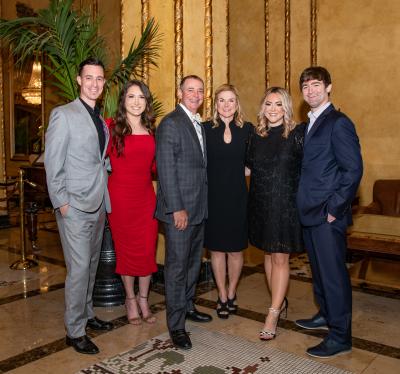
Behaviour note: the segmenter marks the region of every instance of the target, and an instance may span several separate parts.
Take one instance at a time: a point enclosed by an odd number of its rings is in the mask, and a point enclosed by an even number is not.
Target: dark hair
[[[325,86],[326,87],[331,84],[331,77],[329,72],[324,67],[318,66],[312,66],[314,67],[309,67],[304,70],[300,76],[299,82],[300,90],[302,90],[302,86],[304,82],[306,82],[310,80],[314,80],[323,81],[323,82]]]
[[[153,107],[153,98],[147,85],[141,81],[137,80],[130,80],[125,84],[120,93],[117,112],[115,118],[115,124],[112,130],[112,147],[116,149],[117,157],[121,156],[124,151],[124,137],[133,133],[127,119],[125,102],[128,90],[133,86],[138,86],[144,95],[146,102],[146,107],[144,111],[141,115],[141,122],[148,130],[150,134],[154,134],[155,130],[155,117]]]
[[[180,83],[179,87],[182,91],[185,81],[189,79],[195,79],[201,81],[204,86],[204,81],[199,76],[195,75],[186,75],[188,76],[183,77]]]
[[[88,65],[101,66],[105,71],[105,68],[103,62],[99,59],[95,57],[90,57],[86,59],[79,64],[78,73],[79,77],[80,76],[84,67],[84,66]]]

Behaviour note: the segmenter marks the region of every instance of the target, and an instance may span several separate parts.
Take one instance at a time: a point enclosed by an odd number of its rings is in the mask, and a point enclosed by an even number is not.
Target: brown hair
[[[315,66],[307,68],[301,73],[299,80],[300,91],[301,89],[302,91],[302,86],[304,82],[306,82],[310,80],[316,80],[324,82],[325,87],[326,87],[331,84],[331,77],[329,72],[324,67],[318,66]]]
[[[124,86],[120,93],[115,121],[115,125],[112,129],[112,147],[116,149],[117,157],[121,156],[124,151],[124,142],[125,136],[133,134],[127,119],[125,102],[128,90],[133,86],[138,86],[144,95],[146,102],[146,107],[144,111],[141,115],[141,122],[148,130],[150,134],[154,134],[155,130],[155,124],[154,126],[155,119],[153,107],[153,98],[147,85],[141,81],[137,80],[129,80]]]

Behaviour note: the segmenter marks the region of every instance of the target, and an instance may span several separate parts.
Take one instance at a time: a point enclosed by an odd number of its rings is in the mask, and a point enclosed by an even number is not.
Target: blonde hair
[[[216,128],[220,125],[218,121],[219,117],[219,115],[217,109],[217,103],[218,95],[223,92],[229,91],[233,93],[235,96],[237,104],[237,108],[234,115],[234,121],[237,126],[241,128],[243,127],[244,122],[243,117],[243,113],[240,104],[238,90],[233,85],[229,84],[223,84],[217,88],[214,94],[214,109],[212,117],[212,119],[213,124],[212,128]]]
[[[290,132],[296,127],[296,123],[293,119],[293,109],[292,100],[288,92],[284,88],[278,87],[272,87],[267,89],[263,96],[259,113],[257,117],[258,121],[255,127],[255,132],[262,137],[268,136],[268,132],[269,128],[267,119],[264,113],[264,104],[266,99],[268,95],[275,93],[280,95],[282,100],[282,107],[284,111],[283,123],[284,129],[282,136],[285,138],[287,138]]]

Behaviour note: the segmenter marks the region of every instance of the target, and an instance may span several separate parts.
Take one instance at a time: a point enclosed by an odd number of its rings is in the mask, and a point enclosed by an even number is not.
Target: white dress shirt
[[[313,112],[311,111],[308,112],[309,122],[307,129],[307,133],[309,133],[309,132],[317,119],[322,113],[325,109],[331,105],[331,102],[328,101],[327,103],[322,106],[317,110]]]
[[[193,124],[200,144],[203,156],[204,158],[204,151],[203,136],[202,132],[201,125],[198,121],[198,119],[181,103],[179,104],[185,112],[189,117],[189,118]]]

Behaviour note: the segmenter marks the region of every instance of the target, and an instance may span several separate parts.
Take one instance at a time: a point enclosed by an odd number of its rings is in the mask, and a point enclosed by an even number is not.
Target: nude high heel
[[[136,317],[130,317],[129,314],[129,309],[127,304],[130,302],[134,302],[136,304],[136,308],[138,311],[138,306],[137,301],[135,296],[133,297],[126,297],[125,304],[125,306],[127,314],[128,322],[133,325],[137,325],[135,326],[141,325],[142,321],[139,315]]]
[[[141,309],[142,317],[143,321],[150,324],[154,324],[156,321],[156,317],[152,314],[148,305],[148,296],[143,296],[139,294],[139,308]],[[143,310],[140,305],[141,304],[141,300],[145,300],[145,301],[147,305],[147,309],[149,310],[149,314],[146,316],[144,315]]]

